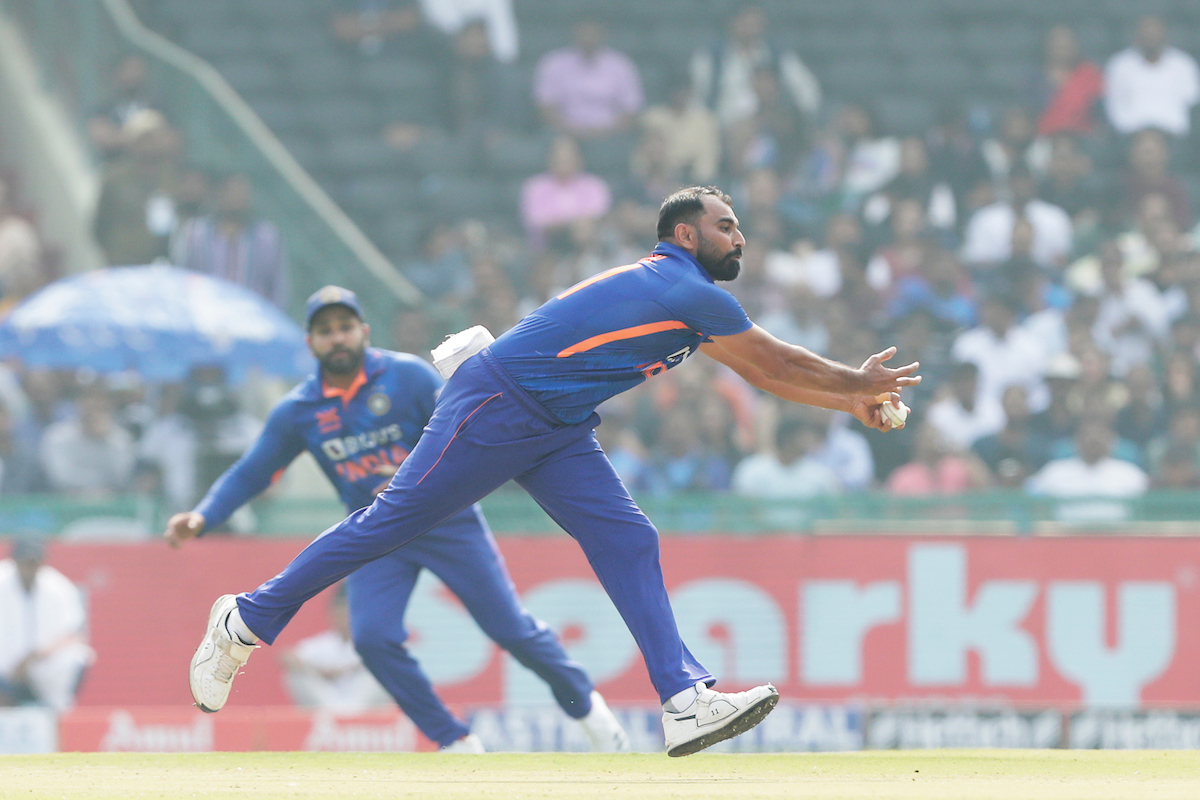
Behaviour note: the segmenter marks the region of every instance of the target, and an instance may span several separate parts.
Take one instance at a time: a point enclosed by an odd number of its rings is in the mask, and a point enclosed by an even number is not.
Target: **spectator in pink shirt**
[[[990,481],[986,465],[974,453],[956,448],[928,421],[916,429],[915,451],[912,460],[894,470],[886,481],[887,493],[897,496],[953,495],[986,487]]]
[[[533,85],[534,98],[548,126],[556,132],[565,132],[584,139],[603,138],[630,130],[635,114],[645,105],[640,73],[635,63],[626,55],[606,46],[604,25],[593,19],[584,19],[574,27],[573,44],[547,53],[537,64]]]
[[[566,135],[560,135],[551,142],[547,157],[547,170],[526,180],[521,189],[521,216],[533,248],[542,249],[549,245],[557,249],[574,250],[580,227],[589,225],[607,214],[612,206],[611,190],[603,179],[585,171],[584,160],[576,140]]]

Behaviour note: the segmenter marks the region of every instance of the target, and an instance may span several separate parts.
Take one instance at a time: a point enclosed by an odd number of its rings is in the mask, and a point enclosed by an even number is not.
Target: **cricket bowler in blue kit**
[[[578,542],[639,647],[662,706],[667,755],[685,756],[751,729],[775,707],[780,696],[771,684],[736,693],[715,692],[713,675],[693,657],[679,635],[659,563],[658,532],[633,501],[595,439],[596,405],[701,351],[736,371],[752,385],[788,400],[849,412],[869,428],[891,430],[880,404],[900,402],[897,392],[920,381],[915,363],[893,370],[883,365],[895,348],[870,356],[858,370],[778,340],[751,322],[735,298],[715,283],[736,278],[745,241],[727,195],[713,187],[694,187],[671,194],[659,210],[657,248],[641,261],[592,276],[550,300],[459,366],[449,379],[421,441],[372,505],[327,530],[275,577],[251,592],[219,598],[210,612],[207,631],[191,663],[190,682],[198,705],[214,711],[226,703],[233,678],[260,639],[270,644],[305,601],[353,570],[409,543],[511,479],[524,488],[554,520]]]
[[[415,447],[435,407],[443,381],[435,369],[419,357],[368,347],[369,329],[356,296],[342,287],[328,286],[316,291],[307,302],[308,341],[320,370],[294,389],[275,406],[257,442],[216,481],[194,511],[176,515],[168,522],[165,538],[176,545],[224,522],[238,508],[263,491],[304,450],[312,454],[350,513],[369,506]],[[564,712],[580,721],[595,750],[628,750],[628,738],[582,668],[570,659],[553,631],[523,608],[479,507],[471,505],[456,512],[416,542],[360,567],[346,578],[352,639],[365,665],[420,730],[443,748],[462,752],[482,751],[482,744],[440,700],[427,676],[405,646],[404,612],[422,568],[432,571],[463,603],[484,632],[545,681]]]

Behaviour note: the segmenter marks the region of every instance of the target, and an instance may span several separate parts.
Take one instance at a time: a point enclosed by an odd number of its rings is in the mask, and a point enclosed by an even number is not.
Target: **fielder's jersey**
[[[516,382],[559,419],[571,425],[587,418],[600,403],[681,362],[710,337],[737,334],[749,329],[752,324],[737,299],[716,284],[694,256],[676,245],[660,242],[651,255],[637,263],[609,270],[585,280],[545,303],[490,345],[490,351]]]
[[[195,510],[204,515],[207,529],[222,523],[233,511],[268,487],[278,474],[305,450],[312,454],[350,512],[371,504],[376,490],[387,483],[389,477],[378,472],[379,466],[398,467],[416,444],[433,411],[443,381],[433,367],[417,356],[369,348],[359,380],[345,393],[326,393],[319,371],[289,392],[273,410],[257,442],[214,484]]]

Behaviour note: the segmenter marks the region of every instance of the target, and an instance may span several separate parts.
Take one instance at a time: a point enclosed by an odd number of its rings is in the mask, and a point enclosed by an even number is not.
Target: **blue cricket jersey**
[[[371,504],[376,490],[389,480],[375,470],[382,465],[399,466],[415,446],[432,413],[443,381],[434,368],[417,356],[370,348],[366,350],[362,381],[345,394],[326,394],[319,371],[291,390],[273,409],[258,440],[211,488],[195,510],[204,515],[207,529],[223,523],[237,508],[263,491],[303,451],[311,452],[350,513]]]
[[[650,256],[636,263],[612,269],[582,281],[541,306],[490,345],[490,351],[517,383],[564,423],[575,424],[587,418],[600,403],[681,362],[712,336],[737,335],[753,325],[735,297],[716,284],[694,256],[676,245],[660,242]]]

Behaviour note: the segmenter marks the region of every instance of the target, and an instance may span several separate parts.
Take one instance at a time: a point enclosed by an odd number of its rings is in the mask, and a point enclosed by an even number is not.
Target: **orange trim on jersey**
[[[557,354],[559,358],[566,357],[595,348],[614,341],[642,336],[673,329],[685,329],[689,327],[684,323],[676,320],[668,320],[660,322],[652,323],[609,332],[589,338],[567,348]]]
[[[666,256],[657,254],[648,257],[636,263],[617,267],[598,274],[579,283],[558,295],[555,299],[562,299],[599,281],[636,268],[650,262],[660,260]]]
[[[327,398],[340,397],[342,401],[342,406],[345,407],[354,398],[357,393],[367,382],[367,377],[365,369],[360,369],[359,373],[348,387],[344,389],[332,386],[323,382],[322,386],[323,396]]]

